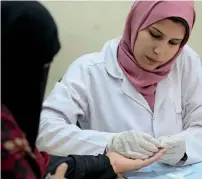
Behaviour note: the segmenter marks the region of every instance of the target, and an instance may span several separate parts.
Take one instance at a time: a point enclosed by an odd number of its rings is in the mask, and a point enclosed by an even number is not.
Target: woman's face
[[[147,70],[153,70],[158,67],[170,60],[172,59],[179,49],[181,43],[184,38],[186,30],[184,25],[182,23],[178,23],[174,22],[173,21],[168,19],[164,19],[144,29],[139,32],[135,43],[134,46],[134,55],[137,61],[141,67]]]

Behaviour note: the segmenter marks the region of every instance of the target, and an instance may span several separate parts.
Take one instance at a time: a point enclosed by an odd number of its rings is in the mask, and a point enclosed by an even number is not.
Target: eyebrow
[[[153,29],[157,31],[161,34],[164,35],[160,30],[154,27],[152,27]],[[181,41],[184,39],[180,39],[174,38],[174,40]]]

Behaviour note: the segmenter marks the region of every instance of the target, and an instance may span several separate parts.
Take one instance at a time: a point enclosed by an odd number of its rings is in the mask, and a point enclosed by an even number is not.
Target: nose
[[[155,54],[156,55],[160,56],[164,54],[166,50],[166,44],[160,43],[162,44],[155,44],[153,51]]]

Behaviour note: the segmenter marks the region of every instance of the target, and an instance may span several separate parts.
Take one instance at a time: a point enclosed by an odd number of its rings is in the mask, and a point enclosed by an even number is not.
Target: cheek
[[[152,47],[149,46],[151,46],[150,42],[148,38],[145,34],[140,34],[137,38],[135,43],[133,53],[134,51],[134,56],[137,58],[143,56],[146,52],[147,51]]]
[[[152,40],[150,35],[147,30],[143,30],[139,32],[134,46],[134,55],[136,56],[138,55],[139,57],[144,55],[148,53],[149,52],[153,45],[152,44]]]
[[[165,57],[166,61],[169,61],[170,60],[175,56],[179,49],[179,46],[175,46],[177,47],[169,48],[168,50]]]

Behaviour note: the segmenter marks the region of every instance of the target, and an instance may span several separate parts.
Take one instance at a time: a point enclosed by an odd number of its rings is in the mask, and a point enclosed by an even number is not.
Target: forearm
[[[51,118],[53,119],[48,119],[42,123],[41,122],[39,135],[37,141],[37,146],[40,151],[45,151],[53,155],[66,156],[72,154],[79,154],[79,155],[83,154],[92,155],[99,154],[103,154],[105,148],[108,142],[108,138],[113,135],[115,135],[113,133],[101,132],[90,130],[82,130],[75,125],[71,124],[67,124],[63,119],[59,118]]]

